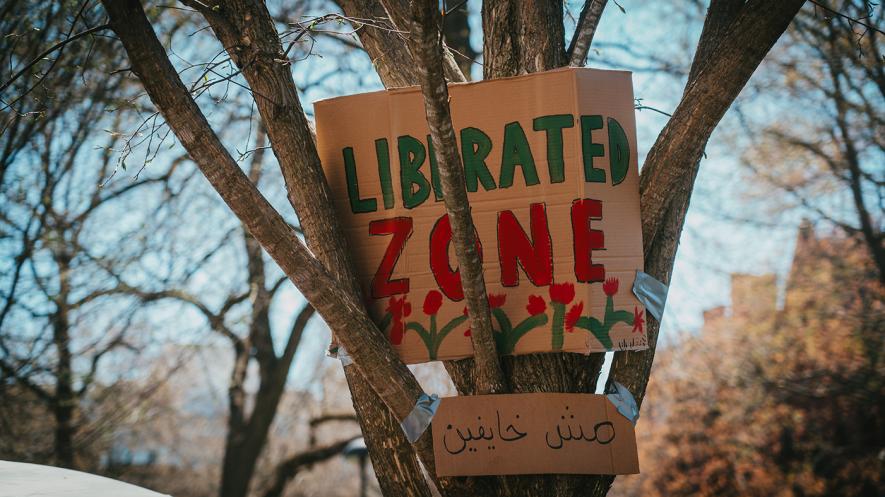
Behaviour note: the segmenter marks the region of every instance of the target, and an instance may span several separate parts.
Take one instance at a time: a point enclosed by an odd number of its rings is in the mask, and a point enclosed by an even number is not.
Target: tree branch
[[[359,38],[363,48],[371,60],[385,88],[404,87],[416,84],[417,76],[412,57],[407,48],[404,38],[390,20],[383,6],[376,0],[336,0],[336,2],[350,20]],[[371,24],[360,20],[372,20]]]
[[[412,17],[410,40],[410,50],[414,54],[425,102],[425,110],[439,169],[440,180],[446,209],[452,228],[452,241],[459,264],[463,289],[471,324],[475,366],[476,387],[478,394],[504,393],[507,388],[497,353],[493,333],[481,259],[477,248],[475,230],[467,195],[462,164],[459,154],[448,101],[448,92],[442,66],[441,16],[435,2],[428,0],[413,0],[411,9]]]
[[[301,469],[306,469],[317,463],[327,460],[341,453],[350,442],[361,437],[355,436],[340,441],[330,445],[312,449],[294,455],[278,465],[272,482],[268,489],[264,492],[264,497],[280,497],[283,493],[288,482],[296,476]]]
[[[300,241],[295,233],[248,179],[220,142],[172,66],[137,0],[102,0],[110,16],[112,28],[121,40],[129,56],[133,72],[138,75],[148,94],[180,141],[209,181],[226,203],[337,334],[370,384],[393,412],[402,419],[409,414],[422,391],[414,377],[393,352],[383,334],[369,318],[360,302],[347,288],[346,282],[331,275]],[[330,224],[332,219],[315,219],[313,223]],[[299,178],[305,183],[315,187],[308,178]],[[274,112],[282,113],[283,109],[273,108]]]
[[[409,17],[410,8],[408,0],[381,0],[389,17],[397,28],[401,31],[406,31],[412,28],[412,21]],[[445,76],[450,82],[464,82],[468,80],[465,77],[450,50],[443,41],[442,46],[442,64]],[[409,48],[414,60],[419,57]]]
[[[573,67],[583,67],[586,63],[590,47],[598,24],[607,2],[607,0],[586,0],[579,16],[575,32],[572,38],[567,52],[569,60],[569,65]]]

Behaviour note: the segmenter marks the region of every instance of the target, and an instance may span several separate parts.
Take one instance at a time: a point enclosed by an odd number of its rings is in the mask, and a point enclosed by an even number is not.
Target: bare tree
[[[837,226],[850,237],[862,239],[878,269],[880,282],[885,285],[885,214],[885,133],[885,74],[882,67],[882,39],[883,9],[861,0],[841,3],[820,2],[812,9],[805,9],[787,32],[784,44],[774,51],[771,64],[759,84],[775,89],[771,99],[778,99],[785,112],[769,123],[755,117],[752,107],[742,114],[753,144],[744,155],[744,164],[773,191],[785,193],[775,197],[778,207],[793,206],[811,218],[819,219]]]
[[[251,93],[286,183],[289,201],[297,213],[307,246],[231,157],[168,57],[139,1],[103,1],[112,28],[127,52],[132,69],[161,115],[202,172],[251,234],[324,319],[353,358],[354,366],[346,368],[355,404],[383,491],[390,495],[431,495],[431,484],[444,495],[485,494],[604,495],[613,477],[541,476],[497,478],[436,478],[428,432],[412,446],[406,443],[397,421],[408,415],[422,391],[411,372],[400,361],[363,306],[307,120],[299,100],[287,56],[273,17],[262,2],[246,0],[227,2],[183,1],[207,22]],[[460,393],[523,391],[593,392],[602,356],[540,355],[498,358],[493,346],[482,274],[473,251],[470,213],[457,177],[460,160],[453,145],[445,82],[465,80],[451,50],[439,40],[443,17],[434,2],[383,0],[383,9],[373,2],[341,0],[346,16],[389,27],[357,31],[386,87],[421,84],[438,161],[448,179],[443,187],[468,302],[476,358],[446,365]],[[682,99],[645,160],[640,185],[646,271],[666,283],[670,278],[676,249],[703,150],[714,128],[804,2],[800,0],[776,2],[714,0],[710,5]],[[483,3],[483,77],[496,78],[556,68],[583,57],[574,43],[571,54],[566,50],[562,3],[503,1]],[[649,317],[649,351],[616,353],[610,377],[626,385],[642,402],[654,354],[658,324]],[[588,40],[595,27],[591,7],[578,24],[577,40]],[[418,459],[432,480],[425,481]]]
[[[233,354],[233,363],[228,388],[227,406],[228,410],[227,429],[221,473],[220,497],[243,497],[248,495],[249,487],[285,389],[292,364],[307,325],[314,313],[314,308],[307,304],[297,314],[286,336],[281,352],[276,350],[271,312],[272,303],[288,280],[285,276],[276,278],[266,263],[261,247],[249,233],[240,228],[244,252],[245,281],[234,285],[230,293],[222,299],[217,309],[198,295],[181,288],[165,288],[154,292],[122,283],[113,291],[137,296],[144,303],[162,300],[172,300],[194,308],[204,317],[210,329],[229,341]],[[263,173],[264,149],[263,135],[259,134],[259,139],[251,158],[248,174],[251,181],[257,185]],[[251,396],[246,385],[252,363],[258,366],[257,390]]]
[[[149,246],[131,238],[124,250],[117,246],[133,232],[128,226],[116,226],[111,208],[130,209],[142,194],[160,202],[138,203],[149,210],[152,204],[161,206],[175,195],[168,187],[180,160],[157,172],[146,173],[130,181],[111,181],[120,164],[113,148],[126,140],[115,131],[96,137],[92,130],[128,126],[136,116],[125,100],[135,89],[120,75],[107,75],[107,68],[121,62],[110,41],[89,36],[71,47],[60,46],[49,61],[40,52],[51,39],[73,40],[71,32],[102,17],[100,9],[81,7],[71,21],[64,6],[54,6],[46,11],[41,30],[34,29],[34,16],[25,5],[13,2],[5,5],[3,52],[11,67],[25,66],[17,73],[29,75],[27,79],[5,78],[2,116],[4,132],[0,141],[2,172],[0,179],[0,232],[2,236],[2,287],[0,299],[0,382],[16,385],[51,414],[54,441],[50,453],[31,453],[24,456],[69,467],[91,464],[77,458],[90,450],[106,420],[93,419],[81,412],[81,406],[97,399],[91,396],[97,384],[106,389],[109,377],[100,378],[100,367],[109,355],[121,350],[136,351],[147,342],[131,336],[143,324],[131,301],[117,300],[111,306],[102,291],[126,270],[133,270]],[[4,388],[4,404],[27,398]],[[110,118],[107,110],[115,105],[118,111]]]

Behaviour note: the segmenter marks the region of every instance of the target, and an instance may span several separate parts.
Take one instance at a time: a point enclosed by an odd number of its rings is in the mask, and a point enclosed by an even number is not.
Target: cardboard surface
[[[443,398],[433,421],[432,430],[437,476],[515,475],[520,474],[634,474],[639,472],[634,426],[603,395],[544,393],[525,394],[466,396]]]
[[[484,270],[500,354],[564,351],[583,353],[647,348],[643,307],[630,292],[636,270],[643,268],[636,139],[631,76],[626,72],[569,68],[500,80],[449,85],[453,122],[464,162],[468,193],[484,260]],[[406,88],[323,100],[315,103],[318,149],[371,312],[406,363],[469,357],[472,349],[454,252],[447,238],[448,223],[435,172],[420,88]]]

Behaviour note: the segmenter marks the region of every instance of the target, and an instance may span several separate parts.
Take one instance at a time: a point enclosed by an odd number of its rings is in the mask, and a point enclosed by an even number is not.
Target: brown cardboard
[[[467,476],[533,474],[634,474],[639,472],[634,425],[620,413],[604,395],[547,393],[527,394],[464,396],[443,398],[433,419],[432,432],[437,476]]]
[[[642,305],[631,292],[635,271],[643,268],[636,140],[631,75],[626,72],[570,68],[492,81],[449,85],[454,128],[463,153],[482,156],[484,133],[492,144],[485,161],[490,182],[478,160],[465,161],[465,172],[474,171],[476,191],[467,191],[484,258],[484,272],[501,354],[561,351],[587,353],[608,350],[635,350],[647,348]],[[428,149],[428,131],[420,88],[408,88],[327,99],[315,103],[318,149],[370,311],[406,363],[472,356],[472,346],[456,280],[447,272],[458,268],[450,244],[447,264],[444,248],[445,207],[434,191]],[[602,273],[582,270],[580,274],[591,282],[579,282],[575,251],[579,260],[602,266],[608,283],[599,280]],[[561,129],[562,174],[557,177],[556,119],[574,123]],[[595,175],[604,174],[605,182],[587,182],[583,153],[589,153]],[[426,186],[416,173],[402,181],[402,164],[419,163],[421,153],[425,156],[417,169],[427,182]],[[615,186],[612,161],[613,156],[626,166],[626,175]],[[627,146],[612,154],[610,136],[624,136]],[[595,218],[600,208],[602,218],[589,220],[589,228],[572,218],[582,212]],[[394,265],[390,275],[375,276],[386,257]],[[352,167],[355,189],[348,190],[347,158]],[[549,261],[545,257],[544,225],[549,231]],[[501,170],[512,170],[512,185],[507,188]],[[384,186],[385,156],[390,170],[389,190]],[[407,197],[420,200],[426,191],[427,200],[407,206]],[[529,220],[533,214],[538,222],[537,238]],[[431,251],[431,234],[436,234],[437,250]],[[575,229],[585,243],[575,247]],[[521,248],[524,259],[513,260],[513,253]],[[590,199],[574,212],[575,200]],[[528,160],[529,153],[535,167],[537,185]],[[400,251],[394,243],[409,235]],[[548,143],[555,154],[548,160]],[[559,116],[535,121],[539,116]]]

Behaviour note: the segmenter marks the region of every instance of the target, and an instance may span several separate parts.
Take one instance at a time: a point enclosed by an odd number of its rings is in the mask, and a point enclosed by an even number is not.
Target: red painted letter
[[[507,210],[499,212],[497,225],[498,239],[498,247],[501,272],[501,281],[503,286],[513,287],[519,285],[519,276],[517,268],[517,262],[521,265],[530,281],[536,286],[548,286],[552,281],[552,243],[547,221],[545,204],[541,203],[532,203],[530,207],[530,227],[532,234],[532,241],[528,238],[512,211]]]
[[[409,217],[396,217],[394,218],[372,221],[369,225],[369,234],[374,236],[381,235],[393,235],[380,264],[372,281],[371,290],[372,297],[377,299],[387,297],[391,295],[409,293],[409,279],[405,278],[393,280],[390,279],[396,264],[404,248],[406,242],[412,234],[413,220]]]
[[[441,291],[452,301],[460,301],[464,298],[459,269],[452,269],[449,263],[449,247],[452,236],[452,232],[448,215],[444,214],[437,221],[431,231],[430,238],[429,254],[431,271]],[[482,248],[478,235],[475,235],[478,254],[482,261]]]
[[[573,235],[576,279],[581,282],[600,282],[605,280],[604,264],[592,264],[592,250],[604,249],[604,235],[602,231],[590,229],[590,220],[602,220],[602,205],[601,201],[590,199],[580,199],[573,202],[571,212]]]

